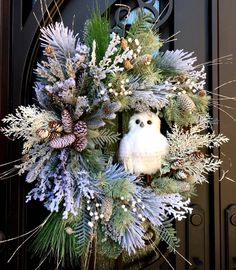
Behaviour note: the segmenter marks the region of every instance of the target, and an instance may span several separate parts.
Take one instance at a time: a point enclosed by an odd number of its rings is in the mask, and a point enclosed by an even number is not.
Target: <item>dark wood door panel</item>
[[[235,137],[236,123],[234,119],[234,121],[225,113],[221,110],[225,110],[228,114],[229,112],[233,118],[236,118],[236,110],[223,107],[225,106],[236,107],[235,101],[226,101],[220,100],[221,106],[219,113],[220,128],[230,139],[230,143],[221,147],[222,153],[221,158],[223,159],[224,163],[222,167],[222,172],[229,170],[229,173],[225,176],[227,177],[220,182],[220,197],[221,219],[222,246],[221,244],[222,261],[221,259],[222,269],[235,269],[236,265],[236,241],[235,237],[236,233],[234,222],[235,216],[235,211],[236,197],[236,158],[235,154],[236,148],[236,135]],[[219,85],[227,83],[227,84],[219,89],[220,95],[226,95],[231,97],[235,97],[236,82],[234,81],[236,78],[236,33],[235,29],[236,21],[235,13],[236,7],[236,2],[232,0],[229,0],[225,2],[219,1],[219,57],[231,54],[233,58],[232,63],[227,63],[219,66]]]
[[[187,220],[177,224],[177,228],[181,242],[179,252],[187,258],[191,262],[193,266],[189,267],[181,257],[177,255],[176,260],[177,269],[191,269],[195,268],[201,270],[207,270],[212,269],[210,263],[210,257],[209,246],[211,241],[210,234],[210,219],[209,206],[210,186],[205,183],[197,187],[197,196],[192,198],[192,202],[194,206],[193,214],[189,216]],[[211,25],[209,19],[209,15],[210,11],[209,6],[210,1],[202,0],[197,1],[193,0],[174,1],[174,32],[176,33],[180,31],[174,44],[174,49],[184,49],[185,51],[194,52],[198,59],[198,64],[207,62],[211,57],[209,49],[211,42],[209,38],[211,35]],[[211,84],[209,81],[206,89],[211,90]],[[208,70],[208,76],[210,76],[210,70]]]

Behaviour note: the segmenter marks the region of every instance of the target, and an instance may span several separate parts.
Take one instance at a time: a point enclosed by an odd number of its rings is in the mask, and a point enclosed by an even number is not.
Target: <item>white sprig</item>
[[[179,193],[176,193],[172,194],[161,195],[160,198],[161,201],[164,206],[165,212],[169,215],[173,215],[175,219],[179,220],[180,221],[185,218],[186,218],[186,214],[190,213],[191,215],[192,209],[193,208],[189,207],[190,201],[190,199],[188,199],[184,201],[182,197]]]
[[[55,121],[59,120],[54,113],[50,111],[42,110],[34,105],[25,107],[20,105],[16,110],[15,115],[11,114],[7,115],[6,117],[2,119],[3,123],[7,124],[9,126],[1,128],[1,130],[5,135],[9,137],[13,137],[13,139],[17,139],[22,138],[24,141],[22,154],[27,153],[32,146],[36,143],[38,143],[41,139],[37,136],[36,131],[40,128],[47,128],[50,121]]]
[[[40,38],[42,46],[43,47],[51,46],[54,50],[59,58],[65,59],[69,58],[74,57],[74,56],[76,52],[76,45],[77,35],[74,35],[74,32],[67,27],[65,27],[64,23],[60,22],[56,22],[55,24],[50,24],[49,26],[41,28],[41,38]]]
[[[99,86],[101,81],[105,79],[108,74],[112,74],[114,75],[116,73],[124,70],[124,68],[122,64],[124,60],[131,59],[133,58],[133,50],[128,47],[121,53],[118,52],[120,52],[117,46],[121,43],[121,38],[116,33],[112,33],[112,37],[107,49],[103,58],[99,63],[100,64],[96,65],[96,44],[95,40],[93,43],[93,47],[91,55],[91,60],[89,65],[91,74],[94,78],[94,81],[97,86]]]
[[[196,57],[192,57],[193,53],[185,52],[182,50],[176,49],[178,50],[172,51],[167,50],[165,53],[161,54],[159,58],[158,59],[158,66],[165,69],[173,70],[179,72],[188,72],[194,69],[193,65],[197,60],[197,58]]]
[[[174,157],[183,157],[187,154],[189,154],[199,149],[200,148],[205,147],[212,148],[213,146],[218,147],[222,145],[224,143],[228,142],[230,140],[225,136],[221,134],[217,135],[216,135],[214,131],[203,134],[201,132],[207,129],[206,123],[200,123],[196,125],[191,127],[188,131],[185,131],[181,128],[175,125],[173,126],[172,131],[172,132],[167,134],[168,141],[170,146],[169,152],[169,156]]]

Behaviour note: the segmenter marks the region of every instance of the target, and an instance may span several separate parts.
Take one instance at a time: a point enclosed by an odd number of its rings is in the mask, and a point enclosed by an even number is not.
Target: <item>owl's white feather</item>
[[[119,155],[120,159],[123,163],[126,170],[137,175],[144,174],[148,174],[150,175],[156,173],[160,169],[165,156],[167,155],[169,147],[167,140],[160,132],[160,121],[159,117],[155,114],[151,112],[144,112],[142,113],[134,114],[131,118],[129,122],[129,132],[125,135],[121,141],[119,151]]]

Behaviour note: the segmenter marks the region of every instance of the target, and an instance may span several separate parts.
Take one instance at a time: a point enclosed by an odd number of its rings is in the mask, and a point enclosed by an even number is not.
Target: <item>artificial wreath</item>
[[[211,119],[208,113],[209,104],[211,97],[204,88],[206,77],[204,65],[195,65],[197,59],[190,53],[179,50],[162,52],[161,48],[165,42],[147,21],[147,16],[140,13],[138,18],[123,37],[117,33],[111,32],[108,19],[95,13],[85,24],[83,41],[61,22],[57,22],[41,29],[41,44],[43,48],[44,60],[37,64],[35,71],[37,77],[34,87],[38,104],[30,106],[19,106],[15,114],[9,114],[2,121],[6,126],[1,129],[6,136],[23,140],[22,162],[14,167],[20,176],[26,172],[26,182],[35,184],[26,197],[26,201],[38,200],[51,212],[37,232],[33,245],[33,252],[42,256],[49,254],[64,265],[68,261],[75,264],[80,256],[86,259],[94,242],[99,253],[116,259],[123,251],[132,254],[145,247],[147,241],[153,241],[147,237],[147,228],[151,228],[168,246],[170,250],[175,252],[179,242],[171,223],[173,219],[182,220],[191,210],[189,204],[196,185],[207,181],[207,173],[216,171],[222,162],[208,150],[229,140],[221,134],[217,135],[211,130]],[[160,132],[161,124],[166,126],[165,131]]]

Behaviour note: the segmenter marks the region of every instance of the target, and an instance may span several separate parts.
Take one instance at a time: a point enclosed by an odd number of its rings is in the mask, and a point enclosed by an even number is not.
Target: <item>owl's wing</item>
[[[132,153],[128,137],[127,138],[127,134],[121,141],[120,143],[119,152],[119,159],[122,161],[126,171],[133,173],[133,166],[132,157]]]

